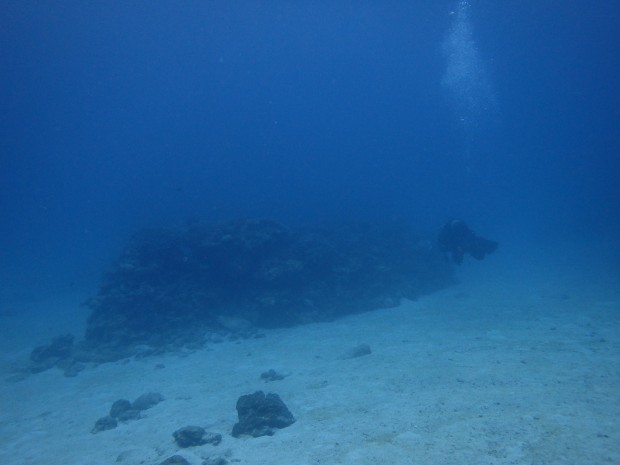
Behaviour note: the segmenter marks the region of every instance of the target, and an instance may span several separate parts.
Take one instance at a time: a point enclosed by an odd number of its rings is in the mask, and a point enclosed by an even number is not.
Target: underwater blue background
[[[7,301],[98,286],[99,279],[134,231],[147,226],[179,225],[194,217],[211,221],[242,217],[266,217],[302,225],[348,220],[412,222],[422,233],[433,235],[450,216],[462,217],[479,233],[500,241],[500,254],[519,249],[522,262],[552,246],[567,251],[592,243],[616,257],[620,232],[620,90],[620,3],[608,1],[489,1],[346,2],[220,1],[44,2],[25,0],[0,3],[0,299]]]

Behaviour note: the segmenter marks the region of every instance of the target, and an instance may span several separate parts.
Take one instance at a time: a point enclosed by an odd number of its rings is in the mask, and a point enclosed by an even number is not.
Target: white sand
[[[614,276],[608,282],[593,274],[588,281],[576,276],[559,276],[541,268],[536,276],[522,270],[506,271],[499,260],[464,266],[462,285],[399,307],[353,316],[331,323],[265,332],[266,338],[218,344],[183,357],[176,355],[103,365],[68,379],[55,369],[15,382],[0,381],[0,464],[51,465],[157,464],[177,452],[196,465],[207,457],[224,456],[232,463],[269,465],[398,464],[620,464],[620,290]],[[236,418],[235,404],[238,397],[259,390],[278,393],[298,420],[272,437],[236,439],[229,435]],[[148,391],[161,392],[167,400],[144,412],[146,417],[97,434],[89,433],[95,423],[119,397],[131,400]],[[180,450],[173,441],[172,432],[191,423],[223,435],[223,443]],[[360,343],[370,344],[372,355],[341,361],[338,356]],[[258,379],[261,372],[271,369],[290,375],[281,381],[266,383]]]

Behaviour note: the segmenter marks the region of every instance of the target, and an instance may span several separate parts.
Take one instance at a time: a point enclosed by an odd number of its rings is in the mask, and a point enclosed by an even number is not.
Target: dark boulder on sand
[[[253,437],[270,436],[274,434],[276,429],[281,429],[290,426],[295,422],[295,418],[278,395],[271,393],[265,395],[263,391],[258,391],[253,394],[241,396],[238,400],[236,406],[239,421],[234,426],[232,432],[232,436],[237,437],[248,435]]]
[[[220,434],[208,432],[203,428],[199,426],[186,426],[179,429],[173,433],[175,441],[179,447],[184,448],[208,444],[217,445],[221,442],[222,438]]]

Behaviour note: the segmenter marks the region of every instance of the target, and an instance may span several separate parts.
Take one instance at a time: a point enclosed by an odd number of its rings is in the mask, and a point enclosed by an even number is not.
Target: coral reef
[[[293,229],[271,220],[242,219],[213,225],[196,223],[183,228],[143,231],[133,237],[109,272],[105,274],[98,293],[85,303],[91,310],[84,339],[74,344],[72,336],[63,336],[33,350],[29,372],[34,373],[56,366],[65,370],[66,376],[74,376],[87,364],[108,362],[130,356],[146,356],[183,348],[192,349],[228,338],[259,337],[258,328],[282,327],[311,322],[332,320],[344,315],[397,305],[402,298],[412,299],[454,283],[453,267],[432,243],[417,236],[408,227],[383,224],[346,226],[318,229]]]
[[[195,224],[184,229],[143,231],[132,239],[111,271],[106,274],[98,294],[86,303],[92,312],[87,324],[86,343],[94,346],[141,344],[159,346],[174,343],[180,334],[183,341],[204,337],[205,328],[222,328],[234,322],[247,332],[253,327],[278,327],[335,318],[343,314],[396,305],[402,297],[412,299],[450,284],[453,279],[452,270],[439,253],[406,228],[385,225],[340,227],[328,230],[294,230],[274,221],[245,219],[214,225]]]

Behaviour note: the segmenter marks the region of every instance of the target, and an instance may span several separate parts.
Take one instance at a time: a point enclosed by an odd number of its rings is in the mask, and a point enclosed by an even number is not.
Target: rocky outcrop
[[[381,225],[369,227],[343,227],[326,230],[294,230],[271,220],[239,220],[216,225],[197,225],[177,230],[144,231],[133,238],[113,268],[106,275],[98,294],[87,302],[92,312],[88,321],[85,343],[90,346],[104,348],[142,344],[162,346],[203,339],[206,329],[235,332],[250,338],[257,327],[279,327],[336,318],[344,314],[397,305],[402,297],[411,299],[441,288],[453,282],[452,270],[439,252],[406,228]]]
[[[234,426],[232,432],[232,436],[237,437],[248,435],[253,437],[270,436],[274,434],[276,429],[281,429],[292,425],[295,421],[295,419],[282,400],[277,394],[270,393],[266,395],[262,391],[258,391],[253,394],[241,396],[238,400],[236,405],[239,421]]]
[[[108,415],[100,418],[96,422],[91,432],[96,433],[116,428],[119,422],[127,422],[133,420],[137,420],[142,418],[142,411],[146,410],[154,406],[165,399],[158,393],[151,392],[143,394],[136,399],[133,403],[125,399],[120,399],[114,402],[111,407]]]
[[[281,327],[319,321],[329,321],[348,314],[397,305],[402,298],[412,299],[454,283],[453,269],[432,242],[421,239],[409,227],[380,224],[369,226],[345,226],[317,229],[293,229],[274,221],[245,219],[212,225],[194,224],[185,228],[143,231],[131,239],[117,261],[104,277],[98,293],[85,303],[91,310],[84,339],[74,344],[72,336],[62,336],[34,350],[31,356],[30,372],[38,372],[54,366],[64,369],[66,376],[74,376],[87,365],[111,361],[131,356],[143,357],[181,348],[196,349],[208,343],[227,339],[260,337],[260,328]]]
[[[184,448],[204,445],[207,444],[217,445],[221,442],[222,438],[220,434],[208,432],[203,428],[199,426],[186,426],[174,432],[173,435],[175,441],[179,447]]]

